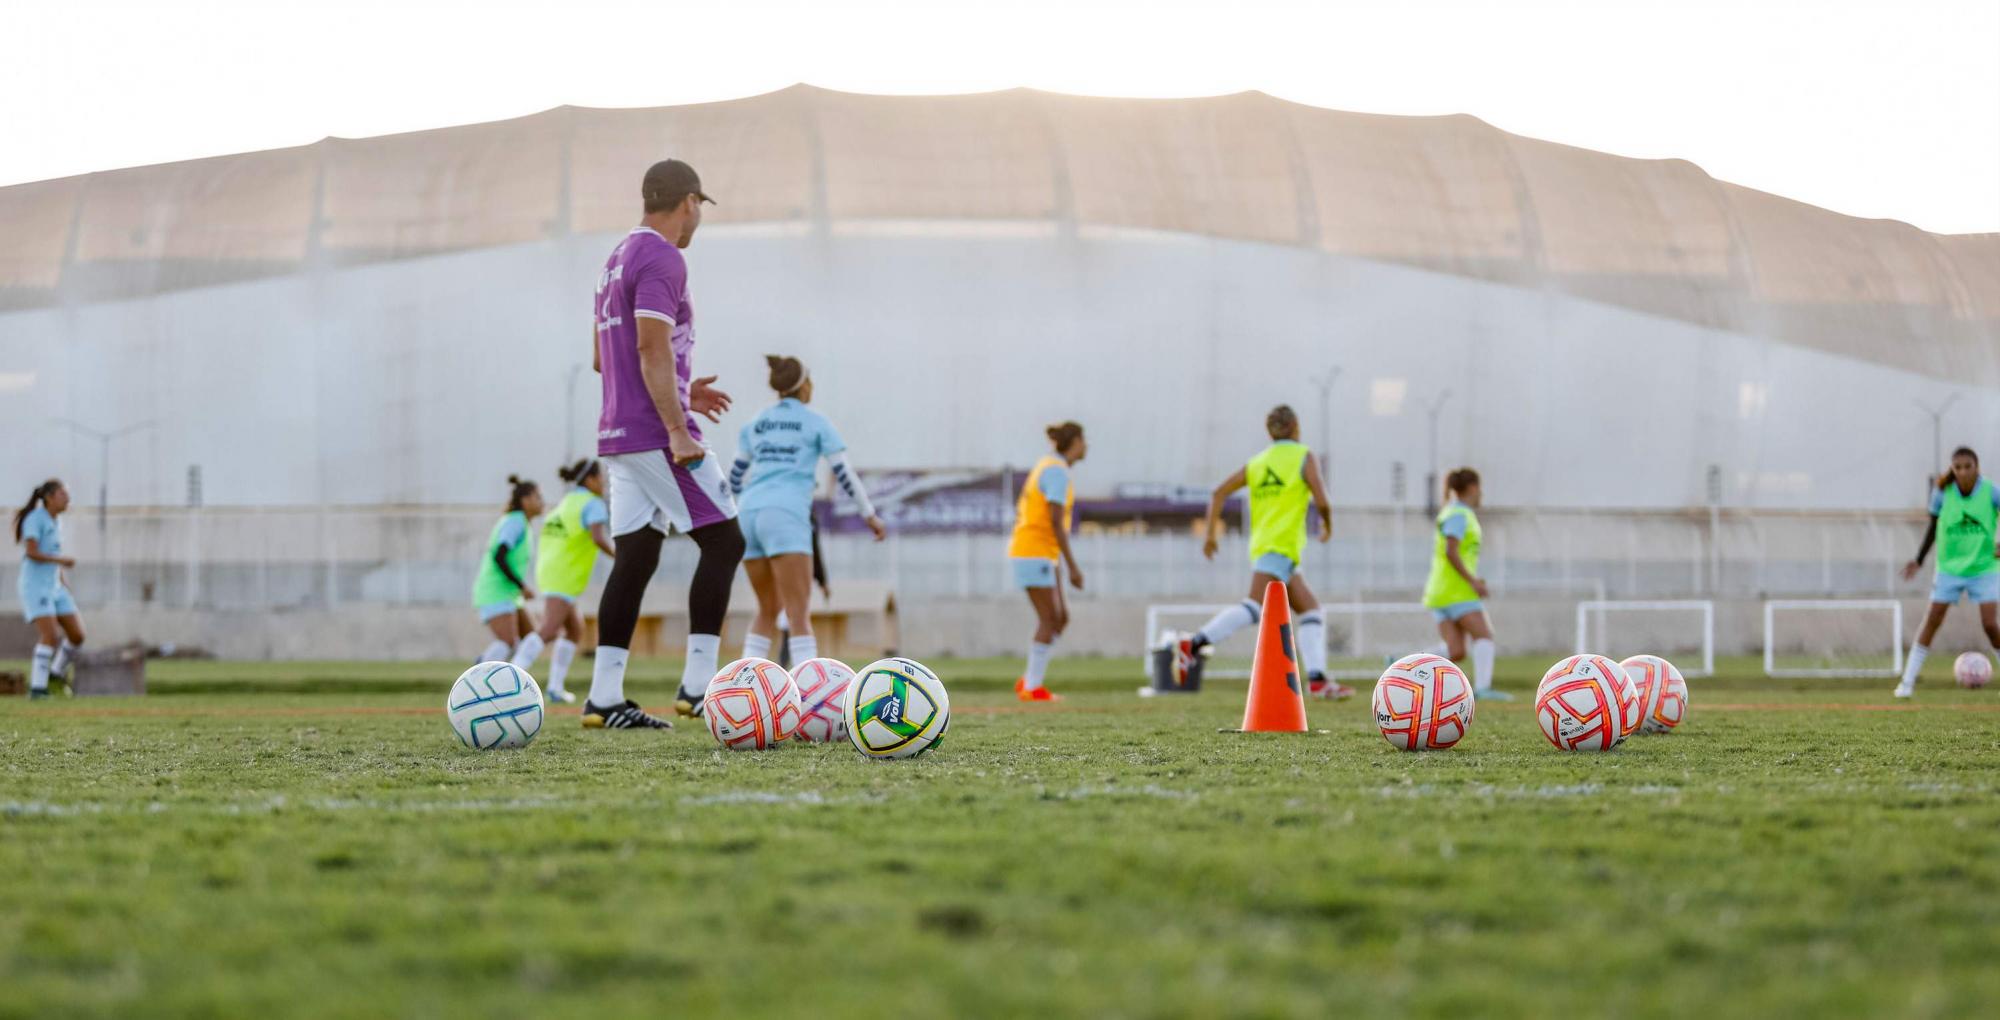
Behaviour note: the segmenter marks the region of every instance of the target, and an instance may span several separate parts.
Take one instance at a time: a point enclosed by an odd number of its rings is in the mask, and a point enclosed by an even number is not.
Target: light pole
[[[1426,483],[1426,513],[1434,516],[1437,512],[1439,495],[1438,486],[1438,419],[1445,404],[1451,396],[1451,390],[1447,389],[1438,394],[1428,410],[1429,426],[1429,470]]]
[[[570,369],[566,386],[566,401],[564,421],[565,451],[563,459],[565,464],[573,462],[575,458],[574,433],[574,415],[576,403],[574,388],[586,366],[581,363],[575,363]]]
[[[1946,411],[1960,399],[1961,394],[1953,393],[1935,407],[1918,400],[1912,400],[1916,405],[1931,417],[1933,425],[1933,456],[1932,461],[1933,469],[1943,462],[1942,442],[1941,433],[1942,420]],[[1927,487],[1929,482],[1929,477],[1927,472]]]
[[[1317,388],[1319,395],[1319,415],[1322,428],[1322,446],[1319,460],[1323,480],[1331,489],[1330,470],[1330,454],[1332,443],[1330,400],[1331,389],[1343,370],[1337,366],[1330,366],[1325,373],[1310,378],[1310,382]]]
[[[109,451],[111,442],[116,439],[153,426],[154,420],[147,420],[107,432],[98,430],[69,419],[56,420],[78,434],[98,441],[100,446],[100,487],[98,505],[98,528],[100,543],[100,555],[104,555],[103,547],[107,526]]]

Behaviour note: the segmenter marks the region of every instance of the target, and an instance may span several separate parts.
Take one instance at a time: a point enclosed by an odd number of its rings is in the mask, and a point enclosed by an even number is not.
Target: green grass
[[[2000,999],[2000,783],[2000,698],[1929,681],[1915,709],[1888,712],[1886,682],[1764,683],[1746,661],[1694,686],[1690,721],[1669,737],[1636,737],[1611,755],[1562,755],[1542,741],[1527,703],[1483,706],[1470,737],[1448,754],[1400,755],[1374,734],[1363,704],[1310,705],[1314,735],[1222,735],[1241,714],[1241,686],[1221,684],[1200,699],[1140,701],[1131,663],[1058,663],[1062,711],[1015,711],[1011,662],[938,663],[960,712],[942,749],[912,762],[868,763],[844,748],[788,747],[764,754],[721,753],[702,732],[586,734],[561,715],[523,752],[480,754],[459,748],[441,714],[452,665],[151,663],[153,695],[140,701],[0,701],[0,1016],[938,1016],[1967,1016]],[[634,680],[634,696],[663,705],[672,664],[650,663]],[[1503,662],[1502,684],[1524,692],[1543,663]]]

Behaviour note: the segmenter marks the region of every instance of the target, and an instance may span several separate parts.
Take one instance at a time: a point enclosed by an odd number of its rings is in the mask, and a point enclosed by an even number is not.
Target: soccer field
[[[457,744],[441,707],[457,665],[153,663],[151,697],[0,703],[0,1016],[1181,1016],[1969,1016],[2000,1000],[1999,696],[1954,690],[1935,668],[1914,705],[1891,705],[1886,681],[1774,683],[1740,660],[1693,686],[1690,719],[1671,736],[1637,736],[1609,755],[1556,753],[1539,735],[1525,694],[1546,662],[1503,659],[1500,680],[1523,700],[1482,706],[1471,734],[1450,753],[1398,754],[1373,731],[1364,700],[1310,706],[1312,735],[1223,735],[1242,713],[1241,685],[1218,684],[1198,699],[1135,699],[1131,662],[1059,662],[1060,705],[1020,706],[1007,691],[1014,662],[937,662],[957,714],[943,747],[919,760],[871,763],[844,746],[720,752],[703,730],[585,733],[562,711],[525,751],[480,754]],[[672,662],[635,672],[634,696],[664,706]]]

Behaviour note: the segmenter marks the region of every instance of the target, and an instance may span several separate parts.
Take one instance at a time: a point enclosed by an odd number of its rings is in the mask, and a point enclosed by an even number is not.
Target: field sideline
[[[1914,705],[1892,705],[1886,681],[1766,681],[1750,660],[1726,660],[1721,678],[1694,681],[1689,723],[1595,757],[1555,753],[1537,733],[1525,695],[1546,661],[1501,660],[1501,682],[1524,700],[1483,706],[1469,738],[1445,754],[1399,755],[1374,734],[1363,702],[1309,705],[1314,735],[1217,734],[1241,715],[1240,681],[1195,699],[1137,700],[1134,662],[1060,660],[1051,682],[1071,696],[1053,711],[1023,710],[1008,693],[1013,661],[936,662],[959,712],[942,749],[916,762],[868,763],[844,748],[789,747],[758,756],[719,752],[704,733],[584,733],[562,713],[526,751],[480,755],[457,746],[440,707],[458,664],[154,662],[148,699],[0,703],[0,1017],[285,1015],[374,1017],[687,1015],[1188,1016],[1964,1016],[2000,1000],[1999,694],[1953,690],[1935,662]],[[647,662],[632,684],[641,702],[664,706],[673,662]]]

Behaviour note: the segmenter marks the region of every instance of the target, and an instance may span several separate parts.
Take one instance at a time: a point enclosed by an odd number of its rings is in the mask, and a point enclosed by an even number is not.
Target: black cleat
[[[608,708],[586,703],[582,713],[582,726],[586,728],[671,730],[673,726],[671,722],[644,712],[637,703],[628,699],[623,704]]]
[[[675,712],[681,717],[698,719],[703,718],[705,706],[705,694],[692,695],[683,690],[677,693],[675,705]]]

